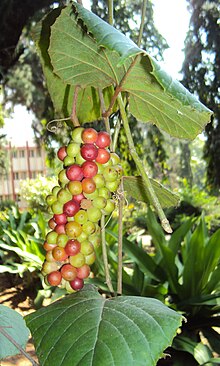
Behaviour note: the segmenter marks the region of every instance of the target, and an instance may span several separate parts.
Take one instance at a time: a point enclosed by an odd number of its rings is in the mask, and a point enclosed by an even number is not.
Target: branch
[[[149,178],[143,166],[143,164],[138,155],[135,148],[130,129],[125,109],[123,101],[121,95],[119,95],[117,99],[118,102],[121,115],[125,132],[127,139],[130,152],[133,159],[145,183],[149,198],[150,198],[153,205],[160,219],[163,229],[168,233],[172,233],[172,229],[165,215],[157,196],[152,186]]]
[[[35,361],[21,346],[6,332],[2,326],[0,326],[0,333],[2,333],[16,348],[31,362],[33,366],[39,366],[39,364],[35,362]]]
[[[113,11],[113,0],[108,0],[108,23],[111,25],[113,25],[114,18]]]
[[[105,217],[106,216],[102,215],[101,220],[101,229],[102,247],[102,251],[104,266],[105,271],[106,283],[110,292],[113,293],[114,293],[114,291],[111,280],[108,264],[108,260],[106,244],[105,235]]]
[[[139,33],[139,36],[137,45],[140,47],[143,34],[144,25],[145,23],[145,19],[147,4],[147,0],[143,0],[142,7],[141,21]]]

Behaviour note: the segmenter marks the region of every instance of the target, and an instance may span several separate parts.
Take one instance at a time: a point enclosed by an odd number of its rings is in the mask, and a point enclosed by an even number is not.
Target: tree
[[[183,82],[186,87],[197,95],[201,101],[209,107],[215,113],[211,123],[207,125],[205,130],[206,136],[206,141],[204,153],[204,157],[207,162],[207,183],[212,191],[217,191],[220,187],[220,172],[219,168],[220,164],[220,113],[219,104],[220,100],[219,96],[220,80],[220,55],[219,51],[220,37],[219,25],[218,23],[220,14],[219,1],[213,0],[188,0],[192,14],[190,22],[190,28],[186,39],[185,48],[185,58],[182,69],[183,75]]]

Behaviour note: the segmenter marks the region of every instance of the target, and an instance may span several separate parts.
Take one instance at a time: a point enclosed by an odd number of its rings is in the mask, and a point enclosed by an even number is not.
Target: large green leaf
[[[144,182],[142,178],[143,177],[124,176],[123,179],[123,185],[124,189],[128,194],[129,195],[139,201],[142,201],[148,203],[152,203],[150,197],[148,197],[148,193]],[[179,202],[179,197],[168,189],[164,187],[164,186],[153,179],[150,179],[153,188],[159,200],[162,207],[165,208],[173,206],[176,206]]]
[[[55,108],[55,111],[62,117],[66,117],[70,116],[72,108],[74,90],[74,86],[69,83],[62,80],[54,73],[48,52],[49,44],[50,44],[51,28],[58,16],[60,15],[61,9],[57,8],[52,11],[40,22],[36,26],[33,33],[33,37],[36,43],[40,57],[49,92]],[[78,118],[81,123],[93,121],[101,118],[101,113],[99,95],[97,90],[93,86],[88,88],[79,90],[77,105],[77,114]],[[105,103],[109,105],[113,91],[111,88],[105,88],[103,92]],[[61,45],[64,43],[61,40]]]
[[[86,365],[103,366],[154,366],[164,350],[170,343],[181,323],[181,316],[155,299],[138,297],[124,296],[108,299],[104,298],[93,287],[89,286],[83,290],[60,300],[27,316],[25,319],[33,337],[37,353],[41,366],[82,366]]]
[[[79,4],[74,4],[74,9],[70,6],[64,9],[52,27],[51,36],[51,42],[49,52],[54,71],[64,82],[74,85],[78,84],[84,88],[90,86],[103,88],[110,85],[120,85],[123,91],[130,93],[130,112],[139,120],[155,124],[161,129],[176,137],[192,139],[203,130],[205,125],[210,119],[211,111],[204,106],[177,81],[173,80],[159,65],[153,58],[118,31],[84,8]],[[89,31],[86,32],[83,25],[77,21],[79,16]],[[95,38],[91,37],[92,32]]]
[[[188,352],[189,353],[195,358],[199,365],[207,364],[207,366],[211,366],[212,364],[210,361],[212,354],[208,346],[200,342],[200,343],[195,342],[189,338],[184,336],[179,336],[175,338],[173,345],[174,348],[179,350]]]
[[[0,305],[0,360],[6,357],[18,354],[21,351],[3,334],[5,333],[17,343],[20,347],[25,348],[29,335],[29,331],[25,324],[24,320],[23,320],[22,316],[15,311],[5,306]]]

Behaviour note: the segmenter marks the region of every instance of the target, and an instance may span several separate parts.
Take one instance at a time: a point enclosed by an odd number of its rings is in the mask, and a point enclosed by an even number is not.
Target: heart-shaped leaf
[[[129,195],[139,201],[141,201],[145,202],[149,204],[149,202],[152,204],[150,197],[148,197],[148,193],[145,184],[141,176],[136,177],[132,176],[124,176],[123,179],[123,185],[124,189],[128,194]],[[176,206],[179,202],[179,197],[175,194],[153,179],[150,179],[153,188],[159,200],[162,207],[165,208],[173,206]]]
[[[178,327],[181,323],[181,315],[170,309],[156,299],[126,296],[108,299],[101,296],[93,286],[88,285],[85,289],[75,294],[70,295],[56,302],[29,315],[25,318],[28,326],[31,330],[41,366],[82,366],[87,365],[104,366],[138,366],[154,366],[165,348],[170,345]]]
[[[21,315],[15,311],[5,306],[0,305],[0,359],[20,353],[19,349],[6,337],[5,333],[21,347],[24,348],[28,340],[29,335],[29,331]]]

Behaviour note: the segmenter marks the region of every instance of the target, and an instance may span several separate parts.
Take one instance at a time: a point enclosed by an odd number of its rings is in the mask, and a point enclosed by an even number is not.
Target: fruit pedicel
[[[100,245],[101,239],[101,232],[99,224],[102,215],[109,215],[115,210],[115,202],[112,198],[114,192],[116,192],[119,186],[122,173],[122,168],[120,164],[120,159],[117,154],[109,152],[110,140],[110,136],[107,132],[103,131],[98,132],[92,128],[77,127],[72,132],[72,138],[68,145],[60,148],[57,153],[58,158],[63,162],[63,169],[59,172],[58,179],[59,184],[53,188],[51,194],[47,196],[46,201],[53,214],[48,223],[50,230],[47,235],[44,244],[44,248],[46,252],[45,259],[42,269],[42,273],[45,277],[45,283],[52,286],[59,286],[65,288],[69,292],[73,292],[81,289],[84,285],[84,281],[90,274],[90,266],[95,262],[95,249]]]

